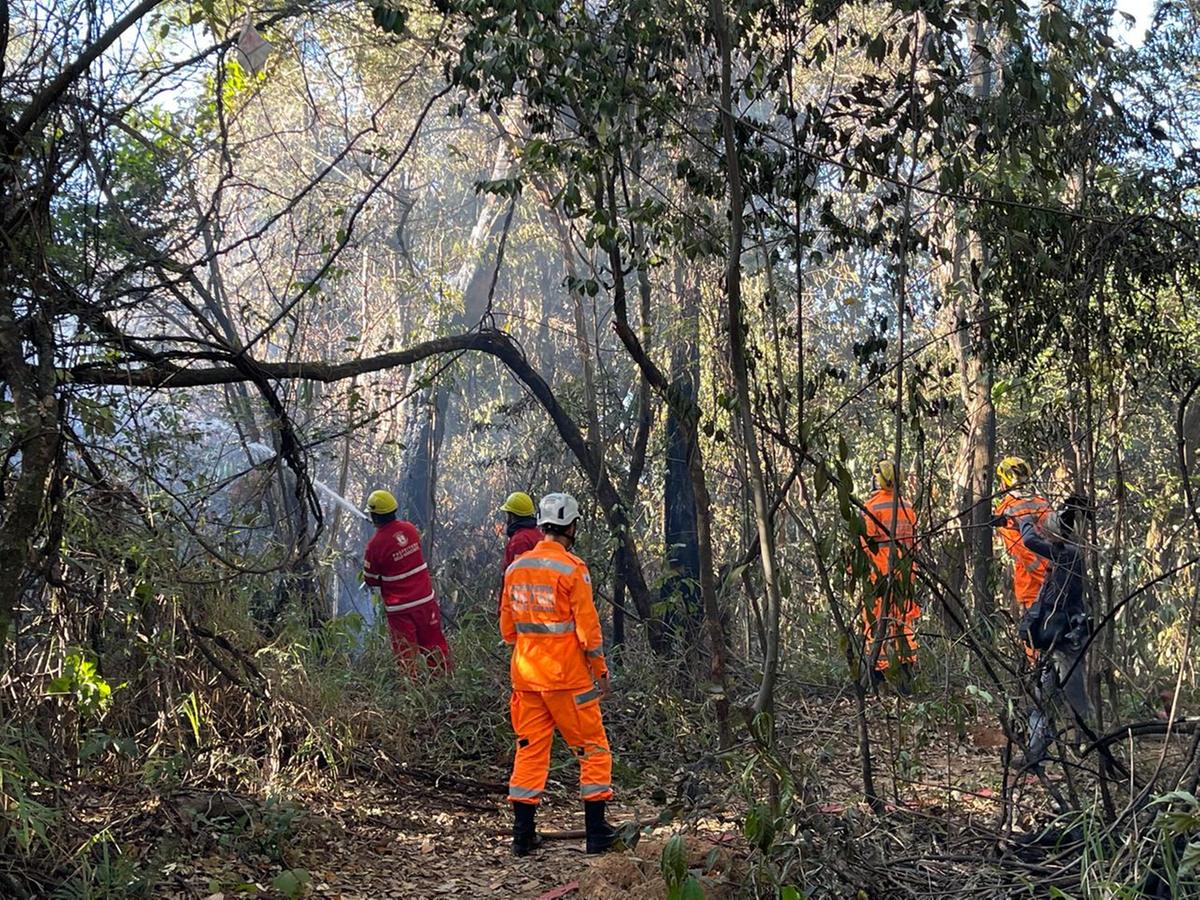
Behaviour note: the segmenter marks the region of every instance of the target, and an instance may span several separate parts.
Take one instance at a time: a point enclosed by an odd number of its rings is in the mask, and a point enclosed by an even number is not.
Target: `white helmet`
[[[550,524],[566,528],[579,518],[579,504],[571,495],[564,493],[549,493],[539,501],[539,511],[537,522],[539,526]]]

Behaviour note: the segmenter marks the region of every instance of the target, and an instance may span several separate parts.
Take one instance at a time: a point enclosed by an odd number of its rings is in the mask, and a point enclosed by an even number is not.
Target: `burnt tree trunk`
[[[695,405],[699,381],[698,311],[699,307],[699,286],[686,276],[681,266],[677,269],[676,288],[682,301],[683,331],[673,345],[671,367],[672,389],[678,394],[681,404],[669,406],[666,427],[666,463],[664,483],[664,539],[667,553],[679,577],[692,584],[698,584],[700,575],[700,559],[696,497],[690,472],[691,461],[698,452],[696,434],[681,421],[679,408]],[[700,623],[688,608],[684,631],[690,635]]]
[[[438,457],[450,412],[449,392],[435,381],[419,390],[410,399],[402,440],[407,452],[397,483],[400,513],[417,527],[429,543],[434,522]],[[461,291],[462,305],[451,324],[456,330],[475,326],[487,315],[493,281],[499,261],[499,242],[512,217],[503,214],[512,201],[497,194],[485,194],[468,242],[467,255],[452,282]],[[512,151],[508,141],[498,141],[498,148],[488,181],[496,183],[509,177],[513,163]],[[431,316],[425,323],[425,332],[435,331],[439,323]]]

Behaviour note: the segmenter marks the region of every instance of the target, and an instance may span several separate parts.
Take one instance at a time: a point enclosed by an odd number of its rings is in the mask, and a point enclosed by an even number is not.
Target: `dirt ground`
[[[401,773],[387,782],[338,779],[320,788],[299,789],[272,801],[203,792],[97,799],[96,809],[108,808],[104,824],[136,851],[142,871],[155,873],[152,897],[222,900],[244,897],[406,898],[495,897],[588,900],[667,897],[659,866],[664,844],[682,828],[689,870],[701,878],[706,896],[720,900],[741,896],[749,850],[740,830],[745,806],[715,772],[706,775],[705,796],[681,819],[658,826],[664,795],[648,787],[624,793],[610,807],[609,819],[617,825],[636,820],[646,825],[635,850],[598,857],[586,856],[582,837],[551,840],[533,856],[517,860],[509,849],[510,816],[500,772],[489,771],[486,780],[424,772]],[[1001,792],[999,754],[1004,736],[988,722],[968,723],[962,731],[943,725],[920,730],[904,724],[899,705],[878,702],[871,712],[876,784],[889,809],[878,818],[864,804],[853,714],[847,699],[837,698],[788,713],[779,742],[801,741],[796,801],[831,826],[854,819],[855,831],[888,835],[906,844],[930,824],[943,838],[997,825]],[[537,820],[542,833],[582,829],[582,809],[565,778],[555,776]],[[1014,795],[1013,834],[1035,826],[1048,812],[1046,788],[1035,779],[1019,779]],[[111,820],[114,805],[125,810],[118,823]]]
[[[512,897],[517,898],[666,898],[666,890],[659,872],[661,852],[672,831],[663,827],[642,838],[634,850],[597,857],[585,855],[583,838],[549,839],[538,853],[519,860],[509,849],[510,814],[502,797],[495,798],[495,811],[483,811],[490,799],[448,793],[439,800],[375,785],[345,783],[334,789],[295,797],[295,807],[305,809],[295,818],[282,858],[263,852],[252,836],[267,831],[269,812],[245,806],[252,823],[231,840],[212,842],[197,834],[194,840],[208,844],[203,853],[163,864],[155,896],[223,900],[246,896],[300,896],[342,898]],[[734,896],[736,866],[742,843],[732,825],[712,819],[691,830],[685,841],[689,867],[703,871],[707,897]],[[545,833],[583,828],[579,805],[552,801],[540,812],[538,826]],[[638,815],[652,822],[658,811],[613,803],[609,819],[622,824]],[[228,808],[229,798],[218,798],[216,812],[233,814],[202,817],[228,827],[237,810]],[[213,811],[213,798],[187,798],[179,808],[201,806]],[[279,880],[284,873],[294,873],[294,880]]]

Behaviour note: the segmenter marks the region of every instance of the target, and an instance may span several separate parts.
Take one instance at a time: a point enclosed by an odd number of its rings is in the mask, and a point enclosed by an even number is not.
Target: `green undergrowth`
[[[288,866],[287,848],[296,815],[290,803],[305,788],[334,788],[342,779],[375,780],[385,785],[444,774],[486,783],[506,781],[514,744],[509,718],[508,652],[489,613],[467,611],[449,633],[454,662],[451,674],[409,673],[396,664],[384,623],[367,624],[358,616],[340,617],[313,631],[295,621],[267,639],[236,596],[201,598],[182,616],[176,599],[159,596],[158,616],[171,616],[172,629],[142,629],[131,616],[105,619],[89,644],[46,643],[59,657],[35,697],[0,727],[0,895],[83,897],[153,896],[154,874],[180,853],[254,854]],[[698,757],[703,747],[715,746],[704,693],[691,689],[682,665],[630,645],[614,663],[613,694],[604,709],[616,758],[615,779],[623,792],[670,781],[673,767]],[[112,827],[110,817],[79,812],[136,803],[147,811],[134,842],[157,840],[157,848],[130,845],[132,831]],[[243,798],[232,808],[219,804],[188,816],[187,830],[160,810],[193,795]],[[574,794],[575,762],[557,741],[550,788]],[[130,641],[125,628],[146,637]]]

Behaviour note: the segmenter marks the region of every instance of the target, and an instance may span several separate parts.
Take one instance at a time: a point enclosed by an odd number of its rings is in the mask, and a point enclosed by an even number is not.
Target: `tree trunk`
[[[613,594],[614,604],[612,615],[611,661],[619,663],[620,652],[626,641],[625,632],[625,612],[624,607],[626,591],[624,572],[625,564],[622,559],[623,551],[623,545],[618,545],[613,554],[614,572]]]
[[[434,524],[437,460],[450,408],[448,391],[435,382],[417,391],[410,400],[401,442],[407,451],[398,480],[400,512],[430,541]],[[512,201],[497,195],[485,194],[467,245],[466,256],[451,283],[461,291],[462,305],[450,324],[456,329],[475,326],[487,313],[493,279],[499,262],[498,249],[501,236],[512,218],[501,214]],[[499,139],[489,181],[496,182],[508,178],[512,170],[513,158],[510,143]],[[423,325],[426,332],[437,330],[439,323],[432,314]]]
[[[436,458],[440,448],[440,437],[438,425],[447,410],[448,392],[435,385],[418,391],[411,402],[409,415],[402,440],[405,452],[405,461],[399,477],[398,498],[400,514],[414,525],[428,543],[434,516],[434,496],[436,480]]]
[[[980,284],[986,264],[986,250],[978,234],[965,231],[952,220],[950,227],[953,257],[947,293],[952,297],[956,320],[955,340],[967,429],[960,448],[959,501],[964,574],[977,620],[990,631],[997,615],[991,585],[993,539],[989,524],[993,498],[992,480],[996,451],[996,418],[992,397],[994,370],[991,343],[991,312],[989,299]],[[970,54],[977,101],[983,104],[992,93],[991,63],[977,48]],[[976,47],[986,47],[990,39],[983,22],[976,22],[974,38]]]
[[[50,222],[50,190],[37,178],[14,181],[22,170],[8,147],[0,158],[0,230],[4,234],[5,248],[0,254],[0,379],[11,401],[13,421],[10,447],[4,448],[2,478],[11,470],[15,473],[2,485],[0,517],[0,675],[8,672],[8,642],[19,630],[18,608],[31,573],[50,561],[38,558],[37,543],[45,517],[48,489],[62,441],[61,408],[57,395],[56,338],[53,313],[54,289],[43,275],[51,268],[44,254],[52,244]],[[45,555],[55,557],[60,541],[46,541]],[[8,124],[8,116],[0,116],[0,126]]]
[[[690,460],[699,452],[694,430],[690,431],[681,419],[678,405],[668,408],[666,431],[666,463],[664,481],[664,539],[667,553],[680,577],[697,584],[700,577],[700,554],[695,490],[690,475]],[[694,406],[699,383],[699,287],[695,280],[688,277],[682,264],[676,264],[676,289],[682,301],[683,328],[679,338],[673,342],[671,369],[672,390],[676,391],[683,404]],[[686,610],[689,617],[686,629],[689,634],[698,623],[690,620],[691,610]]]
[[[44,304],[50,301],[44,297],[35,305],[24,329],[19,321],[14,285],[19,281],[9,264],[0,268],[0,376],[8,388],[16,421],[11,444],[4,457],[11,460],[19,453],[19,465],[11,485],[5,485],[3,519],[0,523],[0,674],[8,670],[7,650],[10,631],[16,632],[18,607],[30,570],[37,566],[35,542],[43,519],[47,489],[61,441],[60,408],[55,389],[53,331]],[[33,364],[26,361],[27,336],[36,360]],[[46,551],[52,553],[57,549],[49,546]],[[41,241],[32,246],[48,246]]]
[[[756,714],[773,710],[774,688],[778,672],[781,601],[777,575],[776,549],[757,438],[753,422],[745,338],[746,322],[742,307],[741,288],[741,260],[744,226],[744,196],[733,112],[731,32],[721,0],[711,0],[709,5],[720,53],[720,102],[726,172],[729,186],[730,231],[725,278],[728,305],[727,316],[730,344],[730,360],[737,394],[738,416],[747,457],[760,550],[760,558],[767,597],[767,651],[764,657],[760,687],[754,706]]]
[[[989,302],[971,286],[968,279],[961,279],[955,289],[962,292],[956,305],[957,322],[956,343],[960,373],[960,389],[966,413],[966,429],[960,449],[959,490],[963,562],[969,596],[979,622],[991,624],[995,618],[995,607],[990,586],[992,551],[992,535],[989,526],[993,498],[992,479],[996,448],[996,422],[992,394],[994,379],[990,348]],[[966,238],[960,237],[959,242],[965,246]]]

